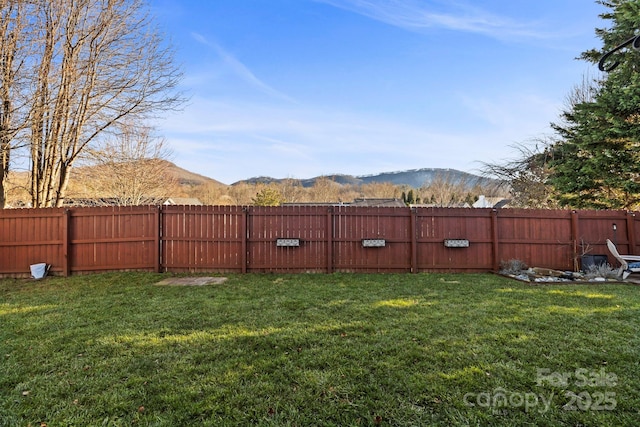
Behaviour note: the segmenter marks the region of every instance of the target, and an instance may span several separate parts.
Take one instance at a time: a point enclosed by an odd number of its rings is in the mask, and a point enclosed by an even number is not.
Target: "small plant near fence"
[[[511,260],[504,261],[504,260],[500,262],[500,274],[507,275],[518,275],[527,270],[528,266],[524,261],[517,259],[509,259]]]
[[[555,270],[542,268],[530,268],[524,261],[517,259],[501,260],[499,274],[514,277],[518,279],[526,281],[545,282],[568,281],[578,281],[582,280],[591,281],[601,281],[618,280],[618,271],[608,263],[591,265],[585,273],[575,272],[563,272]]]
[[[586,279],[604,278],[605,279],[618,279],[617,269],[613,269],[611,265],[607,263],[602,264],[595,264],[590,266],[584,275]]]

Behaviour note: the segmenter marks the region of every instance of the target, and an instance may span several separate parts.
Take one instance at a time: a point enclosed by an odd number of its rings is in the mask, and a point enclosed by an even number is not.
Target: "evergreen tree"
[[[406,198],[405,204],[410,205],[415,203],[414,195],[413,190],[409,190],[409,191]]]
[[[605,75],[594,86],[598,88],[592,100],[576,103],[562,114],[563,123],[552,125],[561,139],[555,144],[550,182],[554,187],[560,204],[576,208],[617,209],[637,209],[640,205],[640,55],[629,49],[624,49],[609,60],[620,62],[618,66]],[[633,36],[640,28],[640,0],[598,0],[598,2],[610,10],[600,16],[610,23],[610,27],[596,29],[596,33],[603,43],[602,51],[593,49],[582,53],[581,59],[594,63],[598,63],[603,54]]]
[[[280,192],[276,188],[272,187],[266,187],[261,189],[252,200],[253,204],[257,206],[280,206],[282,202],[282,196]]]

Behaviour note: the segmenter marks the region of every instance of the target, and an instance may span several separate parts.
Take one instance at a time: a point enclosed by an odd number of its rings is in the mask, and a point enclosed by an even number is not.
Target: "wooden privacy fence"
[[[501,262],[516,258],[530,265],[563,270],[574,270],[583,248],[593,254],[608,254],[605,241],[608,237],[616,243],[621,253],[638,253],[636,213],[620,211],[593,211],[439,208],[401,208],[333,206],[243,207],[239,206],[139,206],[132,207],[72,208],[0,210],[0,275],[7,277],[29,276],[29,265],[43,262],[52,265],[51,274],[64,275],[110,271],[141,270],[164,272],[470,272],[497,271]]]

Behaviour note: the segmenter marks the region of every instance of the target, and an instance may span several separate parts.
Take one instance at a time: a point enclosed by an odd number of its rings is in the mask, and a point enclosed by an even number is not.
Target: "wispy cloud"
[[[549,108],[542,108],[544,99],[534,104],[543,111],[530,111],[528,104],[522,105],[508,99],[499,100],[494,103],[481,99],[466,99],[469,116],[476,123],[468,129],[447,130],[446,124],[425,123],[335,109],[283,105],[276,107],[231,100],[213,100],[196,97],[190,112],[163,122],[168,140],[183,157],[179,158],[181,165],[194,164],[192,170],[229,183],[251,176],[264,176],[306,178],[317,175],[335,173],[364,174],[424,167],[444,166],[464,170],[479,168],[479,161],[489,162],[508,157],[510,151],[508,144],[519,140],[524,130],[533,136],[549,123]],[[494,114],[508,121],[494,127]],[[407,160],[406,153],[412,153],[411,160]]]
[[[314,0],[317,2],[322,3],[363,15],[382,22],[411,31],[419,31],[430,28],[438,28],[482,34],[495,38],[502,39],[511,37],[540,39],[549,37],[548,33],[537,30],[534,25],[527,23],[521,23],[509,18],[488,12],[472,6],[455,2],[443,2],[444,6],[439,8],[435,1],[413,0]]]
[[[200,43],[214,50],[227,67],[232,70],[234,74],[251,86],[268,95],[276,98],[290,102],[295,102],[292,98],[267,84],[260,79],[246,66],[234,56],[217,43],[206,38],[202,35],[197,33],[191,33],[193,38]]]

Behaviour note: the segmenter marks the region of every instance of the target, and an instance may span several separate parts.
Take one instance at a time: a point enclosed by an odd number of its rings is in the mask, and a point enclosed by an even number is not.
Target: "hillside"
[[[213,188],[223,192],[228,186],[214,179],[200,175],[179,167],[170,161],[163,161],[164,165],[159,167],[163,174],[158,180],[169,197],[201,197],[201,194],[196,194],[206,188],[209,192]],[[79,199],[107,197],[114,197],[111,192],[104,193],[98,189],[105,186],[100,184],[112,171],[100,171],[100,166],[80,166],[73,168],[67,192],[67,199]],[[10,171],[7,194],[9,206],[27,206],[30,199],[28,188],[29,173],[25,171]]]
[[[339,184],[356,186],[365,184],[376,183],[389,183],[399,186],[407,186],[413,188],[419,188],[430,184],[437,180],[441,180],[454,184],[464,184],[465,187],[471,188],[477,185],[489,185],[496,184],[498,180],[483,177],[469,173],[460,171],[454,169],[432,168],[424,168],[411,170],[392,172],[386,172],[372,175],[356,176],[338,174],[299,180],[303,187],[312,187],[319,178],[327,178]],[[231,185],[244,183],[248,184],[267,183],[274,183],[278,184],[286,180],[267,177],[256,177],[237,182]]]
[[[195,186],[207,184],[211,184],[223,186],[227,186],[221,182],[211,178],[191,172],[185,169],[181,168],[174,164],[170,162],[165,162],[168,163],[167,168],[167,172],[170,176],[172,178],[176,180],[180,186]]]
[[[292,187],[290,180],[267,177],[257,177],[227,185],[216,180],[184,169],[170,162],[165,162],[164,166],[148,175],[157,179],[137,181],[148,185],[143,194],[149,197],[196,198],[206,204],[231,204],[244,205],[251,204],[259,189],[256,184],[272,183],[279,186],[284,201],[301,203],[318,202],[351,201],[357,198],[399,198],[405,189],[418,189],[420,198],[441,203],[465,200],[471,196],[493,195],[499,181],[451,169],[439,169],[427,168],[360,176],[340,174],[297,180]],[[125,178],[132,168],[102,171],[97,166],[74,168],[67,193],[67,200],[122,197],[122,180],[113,180],[114,173]],[[26,206],[30,199],[27,189],[28,175],[23,173],[12,173],[11,186],[8,193],[9,205]],[[321,179],[333,181],[336,185],[314,185]],[[140,165],[138,173],[145,168]],[[371,184],[390,184],[378,186]]]

